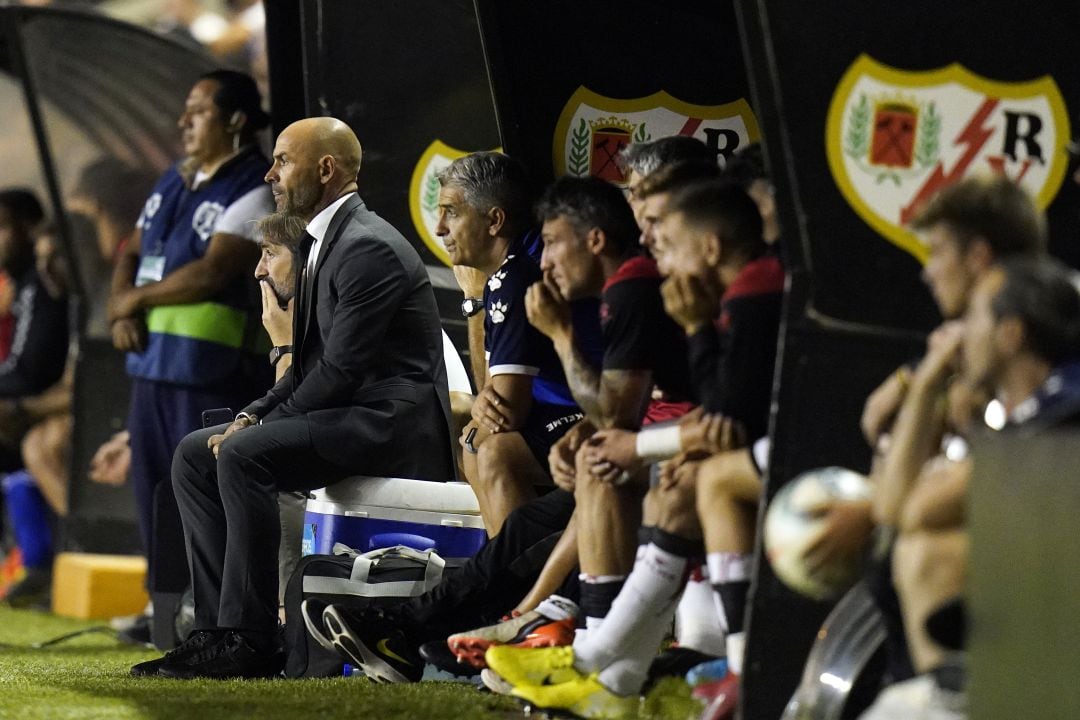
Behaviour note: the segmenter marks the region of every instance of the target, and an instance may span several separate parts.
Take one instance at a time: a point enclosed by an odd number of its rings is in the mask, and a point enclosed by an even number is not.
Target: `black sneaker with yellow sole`
[[[341,605],[332,605],[325,608],[323,615],[323,624],[328,638],[336,650],[353,665],[361,670],[370,678],[378,682],[397,683],[418,682],[423,675],[424,663],[415,644],[409,641],[399,627],[389,620],[385,614],[375,609],[353,610]]]

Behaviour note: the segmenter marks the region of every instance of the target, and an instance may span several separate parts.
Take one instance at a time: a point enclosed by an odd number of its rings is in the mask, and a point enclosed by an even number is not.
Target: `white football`
[[[810,511],[825,501],[870,499],[871,487],[866,477],[856,472],[840,467],[826,467],[807,471],[794,478],[779,491],[769,505],[765,519],[764,538],[765,552],[776,575],[793,590],[814,599],[822,600],[836,597],[846,590],[856,580],[860,569],[857,561],[831,564],[811,574],[802,559],[804,549],[821,533],[823,518],[814,517]]]

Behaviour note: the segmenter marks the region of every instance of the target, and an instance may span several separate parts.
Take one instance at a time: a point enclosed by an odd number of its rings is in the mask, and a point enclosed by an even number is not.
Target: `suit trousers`
[[[305,491],[329,485],[358,472],[327,461],[314,451],[309,421],[303,416],[278,420],[240,430],[221,445],[216,459],[206,445],[211,435],[224,432],[227,424],[187,434],[178,447],[172,464],[172,481],[184,529],[195,604],[195,629],[227,628],[259,632],[274,632],[278,622],[278,551],[281,533],[277,491]]]

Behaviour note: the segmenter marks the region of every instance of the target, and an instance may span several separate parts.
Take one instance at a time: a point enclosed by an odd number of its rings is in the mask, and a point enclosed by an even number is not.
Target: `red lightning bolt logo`
[[[942,162],[939,162],[932,173],[909,204],[901,209],[900,220],[902,225],[907,225],[918,209],[941,188],[953,183],[961,178],[995,130],[984,126],[986,120],[1000,102],[998,98],[986,98],[967,125],[954,141],[954,145],[966,144],[967,148],[950,171],[946,173]]]

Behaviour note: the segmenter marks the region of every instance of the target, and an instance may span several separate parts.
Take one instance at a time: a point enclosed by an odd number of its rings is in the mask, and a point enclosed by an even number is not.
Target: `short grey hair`
[[[500,208],[506,213],[508,230],[515,233],[524,231],[530,221],[532,203],[534,198],[533,188],[524,166],[517,160],[499,152],[477,152],[457,159],[436,174],[441,187],[451,186],[461,188],[466,204],[483,214],[496,207]]]
[[[634,171],[643,177],[650,174],[662,166],[674,163],[695,161],[716,163],[716,154],[701,141],[687,136],[667,136],[648,142],[630,144],[623,149],[618,158],[626,171]]]

